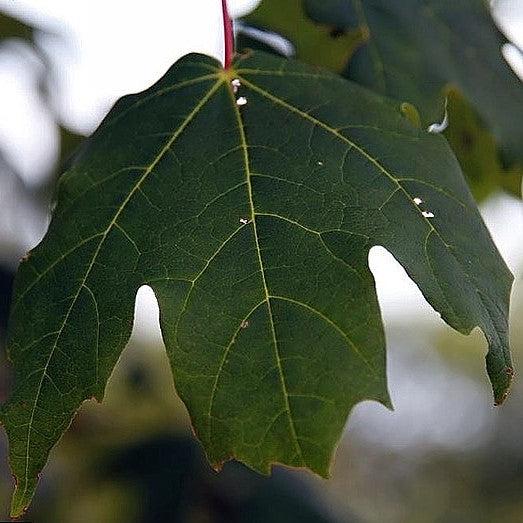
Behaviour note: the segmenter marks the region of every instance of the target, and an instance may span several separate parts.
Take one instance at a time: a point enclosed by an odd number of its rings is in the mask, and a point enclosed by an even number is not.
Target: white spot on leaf
[[[239,79],[234,79],[231,81],[232,89],[233,87],[233,92],[236,93],[238,92],[239,87],[241,87],[241,83]]]

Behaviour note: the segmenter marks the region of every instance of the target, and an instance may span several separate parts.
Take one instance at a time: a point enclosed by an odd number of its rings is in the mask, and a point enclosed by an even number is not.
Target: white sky
[[[85,132],[93,130],[116,98],[128,93],[139,91],[151,85],[180,57],[194,50],[221,58],[223,54],[223,43],[221,13],[221,2],[217,0],[192,0],[188,3],[177,0],[122,1],[108,0],[0,0],[0,6],[26,19],[57,30],[62,36],[45,42],[45,47],[51,52],[53,60],[60,68],[58,89],[61,94],[62,114],[69,125]],[[240,15],[256,4],[256,0],[230,0],[230,10],[233,15]],[[120,25],[115,24],[115,20],[120,20]]]
[[[43,41],[57,70],[58,83],[53,89],[55,108],[65,124],[88,135],[94,129],[117,98],[125,94],[142,90],[158,79],[174,61],[188,52],[199,51],[220,58],[224,55],[220,0],[150,0],[146,2],[135,0],[0,0],[0,7],[34,23],[56,30],[60,35]],[[15,53],[0,53],[0,142],[7,145],[8,152],[28,182],[34,182],[56,156],[57,138],[52,116],[43,108],[34,91],[34,61],[27,55],[23,60]],[[371,251],[371,267],[376,277],[385,319],[405,318],[414,313],[429,322],[441,322],[435,312],[426,304],[419,291],[389,254],[378,248]],[[483,211],[495,240],[513,271],[520,275],[523,264],[523,214],[520,203],[502,196],[491,201]],[[499,0],[499,14],[507,33],[523,48],[523,0]],[[229,0],[232,15],[240,15],[256,4],[257,0]],[[149,296],[149,306],[145,308],[147,323],[156,323],[154,301],[146,290],[141,295]],[[121,20],[116,30],[114,20]]]

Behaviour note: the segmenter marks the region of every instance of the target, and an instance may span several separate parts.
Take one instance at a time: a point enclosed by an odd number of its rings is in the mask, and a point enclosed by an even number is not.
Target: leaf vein
[[[74,296],[57,335],[46,362],[44,372],[37,388],[28,427],[25,460],[25,475],[24,487],[22,493],[22,498],[26,494],[29,482],[29,469],[30,453],[31,435],[33,428],[34,417],[40,395],[45,374],[54,354],[56,348],[67,323],[68,319],[89,276],[104,243],[114,225],[132,197],[173,144],[212,96],[224,80],[220,79],[213,84],[206,94],[187,116],[182,125],[178,127],[164,146],[153,160],[149,167],[138,181],[119,207],[112,220],[102,234],[102,238],[94,254],[75,296]]]
[[[261,276],[267,307],[275,357],[277,364],[283,398],[289,424],[290,433],[298,455],[304,467],[306,464],[298,438],[291,411],[288,396],[287,386],[283,371],[282,364],[279,352],[274,322],[273,312],[271,307],[268,288],[266,279],[265,270],[262,259],[256,221],[256,215],[253,197],[253,190],[251,180],[249,150],[243,122],[233,91],[229,87],[229,92],[232,104],[237,121],[238,129],[243,150],[245,173],[246,174],[248,198],[251,211],[251,217],[258,261],[260,266]]]

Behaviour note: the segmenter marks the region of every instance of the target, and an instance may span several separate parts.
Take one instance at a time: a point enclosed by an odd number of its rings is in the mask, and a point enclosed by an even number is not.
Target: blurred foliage
[[[0,12],[0,52],[3,44],[6,51],[16,51],[16,47],[9,49],[5,44],[12,42],[18,42],[24,44],[31,50],[42,65],[37,82],[36,89],[43,104],[54,117],[60,140],[57,165],[51,167],[51,172],[46,173],[44,168],[39,183],[31,186],[27,185],[14,165],[6,157],[0,143],[0,177],[5,176],[16,178],[15,182],[18,186],[18,191],[28,199],[32,200],[36,206],[47,210],[51,201],[58,175],[66,168],[74,152],[84,140],[84,136],[75,132],[64,125],[57,114],[53,104],[52,87],[54,80],[54,72],[51,64],[46,54],[38,43],[36,35],[48,36],[52,33],[46,29],[42,29],[23,22],[4,13]]]
[[[170,438],[153,439],[130,447],[110,456],[100,472],[105,481],[115,480],[124,485],[134,484],[134,488],[141,491],[145,503],[135,508],[137,515],[136,521],[145,523],[151,521],[174,521],[242,522],[250,523],[271,521],[275,523],[280,522],[326,523],[335,519],[323,515],[321,509],[310,502],[311,493],[304,483],[296,478],[277,472],[271,478],[259,476],[237,463],[228,464],[220,474],[213,473],[208,467],[202,452],[193,439]]]
[[[312,65],[319,65],[340,72],[344,69],[356,47],[360,44],[364,35],[360,29],[347,31],[331,26],[318,25],[304,14],[301,0],[273,0],[267,1],[263,0],[255,11],[245,18],[246,24],[262,29],[267,29],[282,35],[295,46],[297,58]],[[256,44],[255,39],[244,40],[240,29],[239,49],[256,46],[257,49],[266,50]]]
[[[471,189],[477,201],[481,201],[500,189],[518,198],[521,194],[521,189],[523,170],[520,166],[516,165],[508,169],[504,168],[501,162],[495,140],[492,134],[486,129],[477,113],[458,90],[450,88],[446,91],[447,99],[447,108],[449,115],[449,125],[444,134],[458,159]]]
[[[50,86],[53,82],[53,72],[52,67],[45,52],[39,45],[35,37],[39,34],[43,36],[53,34],[48,30],[32,26],[0,11],[0,45],[4,44],[13,39],[21,41],[29,46],[36,54],[39,59],[43,62],[44,70],[39,82],[38,89],[44,103],[48,107],[51,112],[55,112],[51,102],[52,97],[50,91]],[[60,135],[60,152],[58,165],[61,166],[68,159],[84,138],[84,136],[76,133],[59,122],[59,118],[57,118],[57,125]],[[0,161],[0,170],[2,167],[2,161]]]
[[[2,45],[6,40],[14,38],[20,39],[27,42],[32,43],[34,42],[34,36],[37,30],[33,27],[14,18],[5,13],[0,12],[0,45]]]
[[[351,504],[351,509],[364,516],[364,522],[376,523],[521,523],[523,513],[523,455],[511,446],[499,442],[504,439],[503,430],[510,430],[512,437],[517,437],[514,431],[523,429],[521,414],[515,413],[519,416],[511,421],[508,415],[502,417],[488,441],[479,447],[473,447],[468,451],[453,451],[448,449],[428,446],[417,456],[405,452],[376,448],[370,449],[366,442],[354,442],[345,452],[344,472],[340,471],[333,481],[336,501],[341,504]],[[350,480],[346,469],[350,464]]]

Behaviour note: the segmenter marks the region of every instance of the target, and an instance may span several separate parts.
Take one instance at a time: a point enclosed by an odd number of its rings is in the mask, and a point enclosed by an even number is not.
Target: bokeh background
[[[478,331],[467,338],[451,330],[424,301],[420,292],[386,250],[374,248],[370,258],[383,311],[388,343],[388,373],[394,413],[371,401],[355,407],[335,457],[332,478],[326,481],[301,471],[276,468],[268,479],[232,462],[219,475],[210,470],[201,449],[192,436],[187,412],[176,396],[158,325],[158,309],[151,290],[143,287],[138,293],[134,335],[118,364],[102,405],[87,402],[54,452],[44,473],[27,521],[79,523],[194,522],[489,522],[523,522],[523,379],[516,377],[514,389],[503,407],[494,409],[484,366],[485,340]],[[118,97],[147,88],[179,57],[194,50],[221,58],[223,51],[220,1],[216,0],[151,0],[147,2],[106,0],[0,0],[0,342],[1,348],[0,395],[4,400],[10,387],[3,343],[12,280],[19,258],[42,238],[47,226],[53,186],[61,169],[83,137],[91,133]],[[523,208],[520,200],[505,194],[494,194],[481,204],[482,213],[500,250],[516,277],[511,318],[513,354],[517,370],[523,366]],[[523,73],[523,0],[498,0],[495,4],[496,19],[513,44],[503,52],[518,73]],[[0,433],[0,519],[7,519],[12,480],[7,463],[5,434]],[[254,8],[256,0],[230,0],[232,15],[239,16]]]

